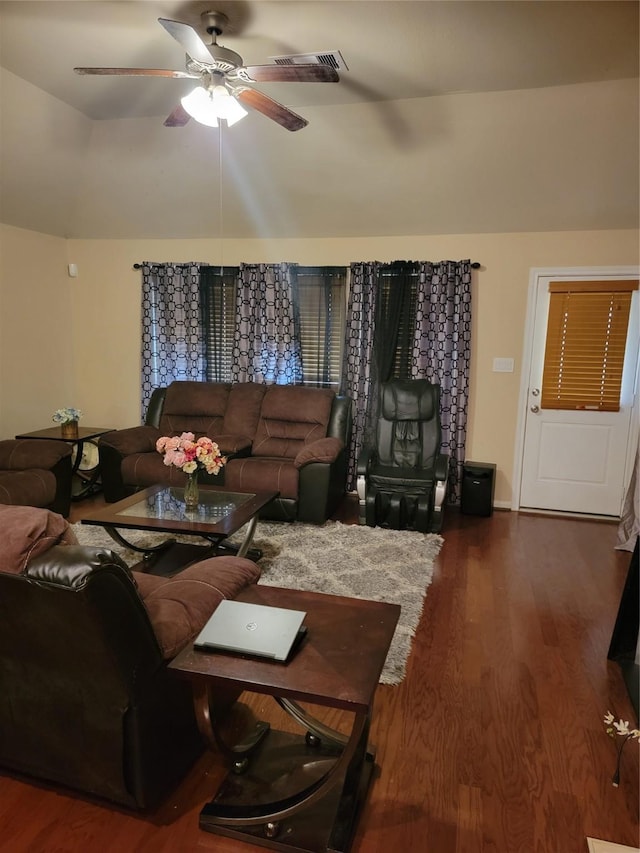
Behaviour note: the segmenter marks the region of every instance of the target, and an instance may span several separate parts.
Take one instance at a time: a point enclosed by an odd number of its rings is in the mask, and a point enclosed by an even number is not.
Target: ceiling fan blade
[[[164,77],[177,78],[190,78],[199,79],[200,75],[187,72],[162,69],[122,68],[95,68],[75,67],[74,71],[81,75],[112,75]]]
[[[190,25],[169,19],[159,18],[158,21],[172,37],[178,41],[189,56],[198,62],[210,65],[215,62],[206,45],[195,30]]]
[[[289,131],[295,131],[303,128],[308,125],[308,121],[295,113],[285,106],[277,102],[261,92],[248,88],[237,89],[235,95],[239,101],[260,112],[269,118],[275,121]]]
[[[228,76],[236,76],[249,82],[339,82],[339,76],[336,70],[329,65],[319,64],[296,64],[292,65],[270,65],[248,66],[240,68]]]
[[[190,119],[190,115],[184,109],[181,104],[178,104],[171,113],[165,120],[163,124],[168,127],[181,127],[187,124]]]

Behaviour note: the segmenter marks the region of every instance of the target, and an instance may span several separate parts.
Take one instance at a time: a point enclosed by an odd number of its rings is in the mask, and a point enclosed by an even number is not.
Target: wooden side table
[[[368,741],[374,695],[400,612],[398,605],[253,584],[238,596],[239,601],[306,611],[307,638],[287,665],[241,656],[184,649],[168,667],[191,682],[198,725],[209,745],[224,752],[231,769],[214,799],[200,812],[201,829],[278,850],[301,853],[324,851],[348,851],[373,770],[375,754]],[[269,695],[307,731],[302,735],[270,730],[268,723],[260,722],[241,744],[231,747],[224,743],[212,711],[216,691],[227,688]],[[314,719],[299,705],[298,701],[350,711],[354,715],[350,734],[345,736]]]
[[[35,439],[63,441],[74,446],[72,474],[74,483],[72,501],[77,501],[99,492],[101,488],[97,438],[106,433],[112,431],[112,428],[92,427],[78,427],[78,437],[68,438],[62,436],[60,427],[56,426],[18,435],[15,439]]]

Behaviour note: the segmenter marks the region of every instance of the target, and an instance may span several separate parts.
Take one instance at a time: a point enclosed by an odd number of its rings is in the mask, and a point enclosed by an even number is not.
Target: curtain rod
[[[479,262],[471,262],[470,266],[471,266],[472,269],[477,269],[481,268],[481,263]],[[138,263],[134,263],[132,268],[137,270],[142,268],[142,264]]]

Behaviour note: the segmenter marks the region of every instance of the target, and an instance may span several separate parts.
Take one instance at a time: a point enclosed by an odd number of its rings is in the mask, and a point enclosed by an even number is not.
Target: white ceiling
[[[434,0],[323,0],[171,2],[15,1],[0,3],[0,66],[20,80],[3,74],[2,220],[11,224],[73,236],[207,236],[225,204],[224,229],[231,236],[322,236],[637,227],[637,150],[638,2],[546,2]],[[340,50],[348,67],[337,84],[270,84],[257,87],[309,119],[309,127],[291,134],[256,113],[225,132],[221,157],[218,132],[190,123],[186,128],[165,128],[162,122],[194,82],[167,78],[83,77],[73,74],[73,66],[121,66],[184,69],[184,52],[156,20],[162,16],[189,23],[201,31],[200,13],[211,8],[227,13],[231,26],[218,42],[240,53],[246,64],[265,64],[274,55]],[[16,106],[26,98],[36,108],[31,119],[40,139],[26,141]],[[61,142],[55,116],[76,127],[74,140]],[[182,216],[166,212],[171,198],[179,201]],[[57,168],[60,182],[44,173]]]

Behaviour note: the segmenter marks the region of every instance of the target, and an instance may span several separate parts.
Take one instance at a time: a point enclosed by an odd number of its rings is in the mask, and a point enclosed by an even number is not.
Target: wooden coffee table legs
[[[271,730],[266,723],[259,723],[243,744],[230,748],[225,745],[210,714],[207,686],[195,686],[195,707],[201,732],[210,744],[221,748],[231,764],[231,770],[214,799],[202,809],[199,826],[204,830],[282,851],[297,851],[313,853],[320,851],[348,851],[358,816],[370,779],[374,764],[374,753],[367,748],[369,728],[369,713],[355,713],[351,733],[345,736],[330,729],[309,715],[296,703],[287,699],[275,698],[281,707],[306,729],[306,734],[298,735]]]

